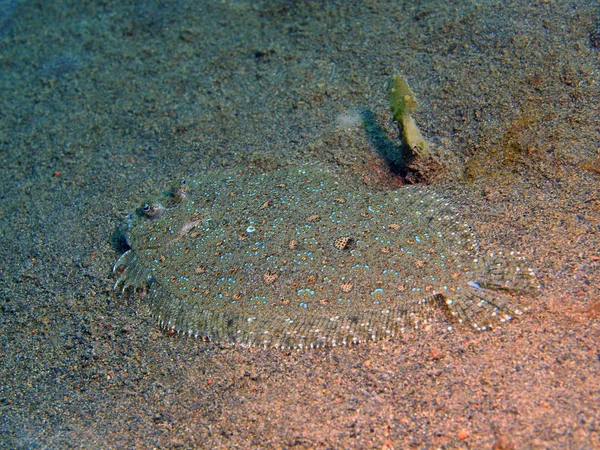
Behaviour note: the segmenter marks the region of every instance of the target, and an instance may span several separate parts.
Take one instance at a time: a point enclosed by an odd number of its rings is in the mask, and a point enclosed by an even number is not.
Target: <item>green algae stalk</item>
[[[400,130],[403,143],[413,152],[413,156],[423,158],[430,155],[429,147],[425,139],[419,129],[411,114],[417,109],[418,103],[414,94],[410,88],[405,78],[397,71],[392,74],[388,84],[388,98],[394,121]]]

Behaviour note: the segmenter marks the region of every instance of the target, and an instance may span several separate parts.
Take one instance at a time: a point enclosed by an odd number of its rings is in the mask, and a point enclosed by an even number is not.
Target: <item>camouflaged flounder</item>
[[[433,310],[440,307],[452,322],[462,322],[480,331],[521,313],[510,305],[508,289],[533,275],[514,257],[481,258],[472,229],[460,220],[456,209],[444,198],[430,189],[407,187],[391,192],[373,192],[317,168],[295,167],[253,177],[229,177],[207,176],[172,189],[157,202],[149,202],[127,217],[123,230],[129,249],[118,259],[114,270],[119,273],[116,287],[125,290],[130,287],[143,292],[147,303],[163,327],[210,340],[281,347],[309,347],[346,344],[392,337],[408,328],[420,327],[431,319]]]

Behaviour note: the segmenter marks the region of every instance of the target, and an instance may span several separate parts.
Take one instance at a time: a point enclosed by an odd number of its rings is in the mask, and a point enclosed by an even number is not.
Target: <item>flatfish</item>
[[[121,229],[128,248],[115,265],[116,289],[139,291],[162,327],[213,341],[276,347],[301,348],[342,345],[391,338],[409,329],[427,327],[440,318],[448,328],[461,323],[481,331],[521,313],[512,303],[512,291],[531,282],[533,273],[517,255],[482,255],[472,228],[462,221],[457,207],[443,195],[427,187],[408,187],[386,192],[374,191],[316,166],[279,169],[259,176],[228,176],[208,175],[178,184],[155,201],[147,202],[127,217]]]

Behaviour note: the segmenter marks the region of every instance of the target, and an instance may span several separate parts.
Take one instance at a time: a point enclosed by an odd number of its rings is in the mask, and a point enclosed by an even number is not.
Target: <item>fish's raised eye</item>
[[[176,202],[180,202],[184,201],[187,197],[189,192],[189,187],[184,179],[180,181],[180,182],[172,187],[169,193],[172,200]]]
[[[163,210],[163,207],[158,203],[145,203],[141,206],[140,210],[140,214],[146,217],[150,218],[154,218],[159,216]]]

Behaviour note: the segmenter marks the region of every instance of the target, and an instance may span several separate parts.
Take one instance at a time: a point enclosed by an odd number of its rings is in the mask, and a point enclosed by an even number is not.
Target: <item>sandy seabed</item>
[[[588,1],[426,2],[390,1],[333,2],[287,1],[88,1],[0,1],[0,120],[2,269],[0,273],[1,313],[0,448],[402,448],[587,449],[600,448],[600,4]],[[520,299],[526,312],[521,318],[483,334],[460,328],[449,334],[435,328],[409,333],[393,341],[305,352],[222,346],[161,331],[139,297],[115,294],[112,267],[120,252],[114,232],[125,215],[174,180],[218,170],[261,172],[296,163],[318,162],[378,189],[398,188],[402,180],[389,170],[363,120],[377,125],[380,138],[393,142],[397,137],[385,97],[385,83],[396,68],[404,74],[421,102],[415,118],[446,167],[444,173],[429,182],[450,194],[487,247],[527,252],[542,286],[536,295]]]

